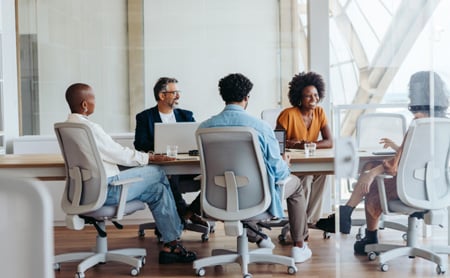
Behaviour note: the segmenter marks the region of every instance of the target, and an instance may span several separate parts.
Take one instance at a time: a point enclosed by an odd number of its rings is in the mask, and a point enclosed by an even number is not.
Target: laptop
[[[155,148],[154,152],[157,153],[166,154],[166,145],[178,145],[178,154],[183,154],[187,153],[191,150],[197,150],[197,146],[196,142],[195,133],[200,123],[196,122],[179,122],[175,123],[155,123],[155,129],[154,140]]]
[[[286,131],[283,129],[275,129],[274,131],[276,139],[278,140],[280,149],[280,153],[282,156],[285,152],[286,140]]]

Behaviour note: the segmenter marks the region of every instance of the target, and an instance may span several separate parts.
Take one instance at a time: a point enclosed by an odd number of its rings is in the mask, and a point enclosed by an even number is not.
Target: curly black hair
[[[220,80],[218,85],[220,94],[225,102],[226,104],[234,102],[241,102],[249,93],[253,87],[253,83],[246,77],[240,73],[234,73],[228,75]]]
[[[304,88],[308,86],[315,86],[318,92],[319,98],[321,101],[325,96],[325,83],[321,75],[314,72],[301,72],[303,73],[296,74],[289,83],[289,90],[288,94],[289,100],[292,106],[300,107]]]

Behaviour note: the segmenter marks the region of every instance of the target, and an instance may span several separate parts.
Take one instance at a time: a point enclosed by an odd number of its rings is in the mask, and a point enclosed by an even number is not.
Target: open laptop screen
[[[286,133],[284,129],[276,129],[274,130],[275,136],[279,143],[280,150],[280,154],[283,155],[285,151],[286,139]]]
[[[155,123],[155,142],[155,153],[160,153],[165,154],[167,145],[178,145],[178,153],[187,153],[191,150],[196,150],[197,146],[195,137],[195,133],[200,123],[196,122],[179,122],[175,123]]]

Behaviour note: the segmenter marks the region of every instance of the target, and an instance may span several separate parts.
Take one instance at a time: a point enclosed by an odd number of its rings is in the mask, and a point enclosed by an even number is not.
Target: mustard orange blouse
[[[308,130],[304,122],[300,111],[298,107],[293,107],[287,108],[282,111],[278,117],[277,121],[277,125],[283,127],[286,131],[286,139],[289,140],[307,141],[312,142],[317,141],[322,128],[327,125],[327,120],[326,115],[322,107],[317,106],[313,111],[313,117],[312,122]]]

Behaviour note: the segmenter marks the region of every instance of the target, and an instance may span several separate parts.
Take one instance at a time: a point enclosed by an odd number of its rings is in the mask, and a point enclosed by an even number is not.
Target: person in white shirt
[[[187,251],[179,242],[183,227],[177,212],[174,199],[165,173],[158,165],[148,165],[150,161],[161,160],[173,160],[165,155],[154,155],[130,149],[119,144],[113,140],[111,136],[106,133],[101,126],[89,120],[88,116],[94,113],[95,107],[95,96],[91,87],[87,84],[75,83],[68,87],[65,96],[71,112],[66,121],[84,123],[91,128],[101,156],[107,177],[108,187],[108,193],[105,205],[113,205],[119,203],[119,188],[108,185],[115,180],[136,177],[142,177],[142,181],[133,183],[128,190],[127,201],[140,200],[146,203],[151,211],[164,243],[159,255],[159,264],[180,262],[190,263],[196,259],[195,252]],[[118,165],[130,167],[120,172]]]

